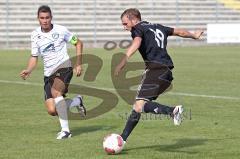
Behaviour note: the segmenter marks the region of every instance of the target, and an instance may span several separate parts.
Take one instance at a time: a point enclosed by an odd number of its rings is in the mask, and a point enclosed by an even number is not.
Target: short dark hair
[[[52,13],[50,7],[46,5],[43,5],[39,7],[38,10],[38,17],[40,13],[41,12],[50,13],[51,18],[52,17]]]
[[[130,8],[128,9],[127,9],[121,14],[121,18],[122,20],[123,16],[127,15],[130,20],[134,18],[136,18],[141,21],[141,14],[139,10],[135,8]]]

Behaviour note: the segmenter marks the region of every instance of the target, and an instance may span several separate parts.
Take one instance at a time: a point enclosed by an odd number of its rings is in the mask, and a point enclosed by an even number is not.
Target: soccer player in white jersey
[[[86,110],[83,104],[82,99],[80,95],[72,99],[64,99],[66,93],[67,93],[69,84],[73,74],[73,70],[69,56],[67,52],[67,48],[66,44],[69,43],[73,44],[76,48],[76,64],[74,69],[76,76],[80,76],[82,69],[81,65],[82,59],[82,49],[83,45],[82,42],[65,27],[60,25],[52,24],[52,14],[51,10],[49,6],[43,5],[38,8],[38,19],[40,26],[33,31],[31,37],[31,56],[28,62],[27,68],[20,72],[20,76],[25,80],[31,73],[37,65],[38,57],[41,56],[43,60],[44,66],[44,82],[45,104],[47,108],[48,113],[53,116],[58,115],[61,127],[61,131],[57,135],[57,139],[61,139],[70,138],[72,135],[69,129],[68,119],[68,115],[67,111],[72,107],[76,107],[81,115],[84,116],[86,115]]]

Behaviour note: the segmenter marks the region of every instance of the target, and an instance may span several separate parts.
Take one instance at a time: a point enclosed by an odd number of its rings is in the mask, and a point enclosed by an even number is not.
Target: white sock
[[[68,119],[68,115],[66,103],[63,97],[64,96],[60,96],[54,99],[56,107],[56,111],[57,111],[60,123],[62,130],[60,131],[65,131],[70,132],[69,128]]]
[[[71,108],[81,104],[80,102],[81,102],[79,98],[80,97],[76,97],[72,99],[67,98],[69,99],[65,99],[67,105],[71,110]]]

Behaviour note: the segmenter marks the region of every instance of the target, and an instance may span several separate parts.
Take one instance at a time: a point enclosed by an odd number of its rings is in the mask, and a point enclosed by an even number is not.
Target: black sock
[[[154,102],[150,101],[149,101],[147,102],[146,102],[143,108],[143,111],[146,113],[150,113],[148,112],[155,114],[161,114],[172,115],[174,108],[175,107],[171,107]]]
[[[134,110],[133,110],[130,116],[129,117],[124,129],[121,135],[124,141],[126,141],[128,137],[134,128],[137,124],[141,116],[141,113],[139,113]]]

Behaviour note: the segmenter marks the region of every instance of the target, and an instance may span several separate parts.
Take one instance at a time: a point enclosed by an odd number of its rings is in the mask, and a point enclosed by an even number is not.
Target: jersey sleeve
[[[139,25],[138,24],[135,28],[134,26],[132,33],[131,31],[132,34],[131,35],[134,40],[135,37],[139,37],[143,38],[143,31]]]
[[[169,36],[173,35],[174,29],[175,28],[164,26],[163,25],[164,29],[164,30],[167,34]]]
[[[31,56],[38,57],[40,55],[39,50],[39,48],[37,44],[38,35],[34,32],[31,34]]]
[[[65,32],[64,37],[65,41],[71,43],[72,45],[76,45],[76,44],[78,40],[77,36],[72,33],[66,28],[65,27]]]
[[[64,27],[64,39],[66,42],[70,42],[73,36],[73,35],[68,29]]]

